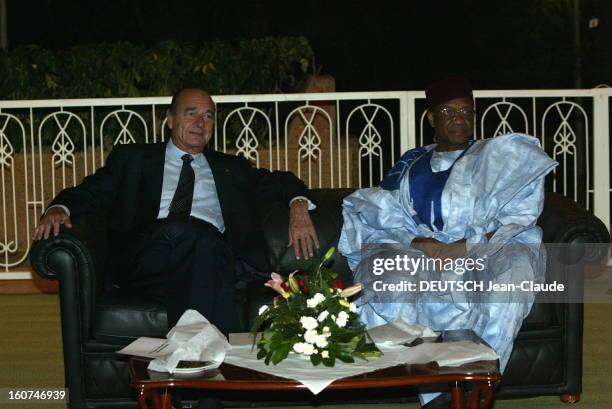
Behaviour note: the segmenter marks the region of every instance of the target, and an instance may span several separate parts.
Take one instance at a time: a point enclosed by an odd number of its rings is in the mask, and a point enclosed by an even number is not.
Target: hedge
[[[305,37],[287,37],[238,40],[231,42],[213,41],[200,44],[179,44],[168,40],[151,47],[147,47],[126,42],[95,44],[74,47],[66,50],[51,50],[36,46],[21,46],[0,54],[0,100],[104,97],[133,97],[170,95],[176,90],[186,85],[199,85],[214,94],[240,94],[300,91],[314,53]]]

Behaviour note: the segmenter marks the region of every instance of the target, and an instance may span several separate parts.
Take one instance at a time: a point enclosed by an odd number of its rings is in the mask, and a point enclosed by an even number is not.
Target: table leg
[[[560,400],[565,403],[575,403],[579,402],[580,398],[580,394],[564,394],[560,396]]]
[[[465,390],[463,384],[460,382],[455,382],[450,385],[451,387],[451,409],[466,409],[465,402]]]
[[[137,399],[138,403],[140,409],[148,409],[148,406],[146,400],[146,395],[144,387],[143,389],[142,387],[138,393]]]
[[[152,400],[156,407],[156,392],[154,391],[149,390],[143,387],[142,386],[138,393],[137,399],[138,403],[140,409],[149,409],[149,405],[147,401]]]
[[[172,409],[171,400],[172,395],[171,394],[170,389],[166,389],[162,395],[161,393],[160,399],[161,403],[160,408],[163,409]]]
[[[471,395],[470,399],[469,408],[472,409],[480,409],[480,393],[482,388],[482,384],[480,383],[474,383],[472,387]]]
[[[479,382],[473,384],[472,389],[470,403],[470,409],[484,409],[488,407],[481,399],[481,392],[484,397],[486,393],[487,385]]]
[[[490,382],[482,383],[478,382],[473,384],[470,402],[470,409],[488,409],[492,403],[494,392],[494,385]]]
[[[495,385],[491,382],[487,382],[484,384],[482,384],[483,396],[480,403],[481,403],[480,407],[484,409],[485,409],[489,408],[492,404],[495,391]]]

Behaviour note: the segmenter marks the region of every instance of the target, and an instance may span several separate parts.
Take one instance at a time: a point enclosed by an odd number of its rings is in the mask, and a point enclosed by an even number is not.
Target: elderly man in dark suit
[[[173,326],[185,309],[194,307],[226,333],[239,329],[234,298],[236,260],[240,259],[261,271],[267,270],[261,227],[253,205],[256,200],[284,201],[290,208],[289,246],[293,246],[296,257],[311,257],[319,242],[308,212],[314,205],[307,199],[308,191],[305,185],[291,173],[252,168],[244,158],[204,149],[213,135],[215,105],[208,93],[198,88],[186,88],[175,94],[167,114],[167,123],[172,132],[171,139],[167,143],[126,145],[116,146],[107,158],[106,165],[75,187],[64,190],[53,200],[34,232],[34,240],[47,239],[50,234],[58,235],[60,225],[71,228],[71,217],[97,212],[107,212],[113,230],[128,238],[126,245],[134,254],[134,272],[118,279],[118,284],[127,291],[157,299],[167,305],[169,326]]]

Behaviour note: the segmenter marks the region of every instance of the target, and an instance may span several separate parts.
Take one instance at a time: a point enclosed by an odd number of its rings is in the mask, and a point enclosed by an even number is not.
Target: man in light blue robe
[[[434,291],[406,294],[386,294],[372,290],[373,283],[385,276],[373,275],[370,262],[375,253],[365,254],[361,251],[373,243],[384,243],[403,248],[403,253],[415,258],[424,257],[445,259],[470,258],[487,260],[486,269],[475,274],[459,275],[452,271],[437,271],[437,280],[485,279],[495,283],[519,283],[525,280],[539,282],[544,279],[545,259],[541,246],[542,230],[535,224],[543,208],[544,178],[557,164],[542,151],[536,138],[522,134],[510,134],[479,141],[472,140],[474,121],[474,105],[471,86],[464,78],[451,78],[432,85],[427,90],[429,124],[434,128],[436,144],[410,150],[405,153],[382,181],[379,187],[359,190],[345,198],[343,205],[344,224],[338,248],[347,258],[356,280],[366,286],[360,301],[360,318],[370,327],[399,319],[431,327],[435,330],[471,329],[499,353],[502,372],[508,361],[514,341],[523,320],[530,311],[534,297],[533,293],[505,294]],[[428,409],[450,407],[446,396],[428,393],[420,395],[421,404]],[[418,271],[415,277],[432,277],[430,272]],[[394,278],[411,280],[414,276],[399,277],[395,271]]]

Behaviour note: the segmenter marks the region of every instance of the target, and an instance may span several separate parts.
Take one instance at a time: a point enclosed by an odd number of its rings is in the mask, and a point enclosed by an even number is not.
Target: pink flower
[[[287,293],[287,288],[283,278],[280,274],[276,273],[272,273],[271,276],[272,279],[266,282],[265,285],[266,286],[271,288],[281,295],[286,298],[285,293]]]

